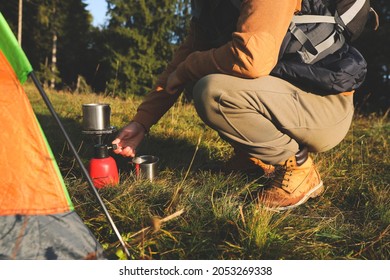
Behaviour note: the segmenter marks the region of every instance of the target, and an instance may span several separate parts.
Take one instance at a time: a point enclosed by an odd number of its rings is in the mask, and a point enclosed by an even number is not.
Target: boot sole
[[[295,204],[293,205],[277,207],[265,207],[265,209],[273,211],[284,211],[292,209],[297,207],[301,205],[307,201],[308,199],[317,197],[317,196],[321,195],[324,191],[323,181],[320,181],[320,183],[309,191],[302,199]]]

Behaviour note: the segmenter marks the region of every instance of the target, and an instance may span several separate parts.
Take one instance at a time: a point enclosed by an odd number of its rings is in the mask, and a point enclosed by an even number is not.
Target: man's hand
[[[135,157],[136,151],[136,147],[140,144],[144,137],[146,132],[143,126],[137,122],[131,121],[127,126],[123,127],[117,137],[112,143],[117,145],[117,149],[114,150],[114,153],[119,154],[125,157]]]

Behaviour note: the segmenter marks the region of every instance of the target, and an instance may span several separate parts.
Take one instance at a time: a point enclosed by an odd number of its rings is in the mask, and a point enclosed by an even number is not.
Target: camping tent
[[[0,259],[104,259],[103,250],[101,246],[74,210],[73,206],[54,157],[34,113],[27,97],[21,85],[27,78],[27,74],[32,71],[31,67],[27,59],[23,62],[23,57],[19,57],[18,45],[14,36],[9,34],[10,30],[1,13],[0,14],[0,150],[0,169],[2,173],[0,177]]]

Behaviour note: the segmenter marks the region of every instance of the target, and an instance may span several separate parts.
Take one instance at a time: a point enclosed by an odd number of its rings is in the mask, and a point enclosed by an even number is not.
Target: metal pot
[[[92,104],[82,104],[83,120],[83,130],[90,131],[94,131],[105,130],[110,129],[110,117],[111,109],[109,104],[90,103]]]
[[[149,155],[144,155],[140,156],[134,157],[132,161],[135,166],[136,177],[139,179],[139,178],[143,178],[147,179],[151,181],[157,176],[158,170],[158,166],[159,158],[155,156]]]

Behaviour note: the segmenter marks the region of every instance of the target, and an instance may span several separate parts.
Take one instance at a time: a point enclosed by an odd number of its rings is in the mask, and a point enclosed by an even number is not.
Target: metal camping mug
[[[90,104],[82,104],[83,118],[83,130],[89,131],[93,131],[106,130],[110,128],[110,119],[111,109],[109,104],[92,103]]]
[[[149,155],[142,155],[144,156],[140,156],[134,157],[132,161],[135,166],[135,172],[137,179],[143,178],[147,179],[151,181],[156,177],[158,170],[158,164],[159,158],[155,156]]]

